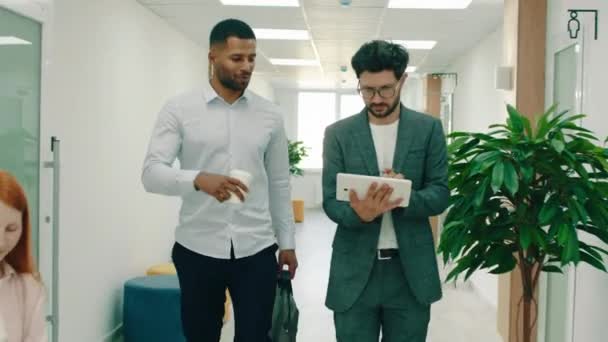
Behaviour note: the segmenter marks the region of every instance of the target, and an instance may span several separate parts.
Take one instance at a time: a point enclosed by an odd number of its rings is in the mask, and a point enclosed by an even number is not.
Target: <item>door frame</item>
[[[555,67],[555,54],[578,43],[578,48],[576,51],[579,55],[576,66],[577,72],[575,102],[574,114],[582,113],[585,107],[585,95],[587,92],[587,87],[586,80],[584,76],[585,71],[584,66],[589,52],[588,48],[585,44],[585,37],[589,37],[590,29],[581,24],[581,29],[577,38],[575,39],[570,38],[568,32],[552,32],[551,39],[548,44],[547,48],[547,52],[551,57],[547,58],[546,71],[546,93],[545,100],[547,108],[553,105],[554,91]],[[569,265],[564,273],[568,283],[567,296],[568,303],[566,312],[565,333],[568,342],[574,342],[575,308],[577,272],[576,267]],[[546,272],[542,272],[539,281],[539,300],[538,304],[537,341],[542,342],[546,342],[547,324],[546,317],[548,306],[547,298],[548,280]],[[583,123],[581,118],[579,123]]]

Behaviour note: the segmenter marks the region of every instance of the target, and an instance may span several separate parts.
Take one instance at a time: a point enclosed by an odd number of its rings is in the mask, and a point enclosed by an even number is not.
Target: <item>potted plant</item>
[[[540,272],[561,272],[565,265],[585,262],[602,271],[607,271],[602,257],[608,255],[606,250],[579,240],[578,232],[587,232],[608,244],[608,150],[596,144],[597,140],[593,133],[576,123],[585,115],[567,115],[566,111],[556,115],[555,105],[533,123],[511,106],[506,106],[509,117],[506,124],[489,126],[495,131],[486,134],[458,132],[449,135],[453,140],[449,146],[449,184],[452,194],[438,250],[445,262],[455,260],[455,265],[445,281],[456,280],[461,273],[467,280],[476,270],[485,269],[494,274],[507,273],[518,267],[522,276],[523,295],[517,308],[519,317],[518,336],[523,333],[523,342],[529,342],[536,320],[532,316],[532,308],[537,306],[534,294],[537,288]]]
[[[300,168],[298,166],[302,159],[307,156],[307,148],[304,146],[302,141],[288,141],[288,150],[289,158],[290,174],[293,176],[303,176],[303,170]],[[294,216],[294,220],[297,222],[302,222],[304,219],[304,201],[298,199],[292,201]]]

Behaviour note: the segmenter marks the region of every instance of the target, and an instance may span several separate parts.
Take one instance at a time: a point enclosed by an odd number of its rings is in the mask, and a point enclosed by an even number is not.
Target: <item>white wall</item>
[[[275,96],[274,89],[269,81],[268,83],[265,77],[254,73],[250,83],[248,89],[265,98],[273,102],[275,101]]]
[[[504,97],[501,91],[495,89],[494,82],[494,69],[501,64],[503,39],[502,28],[501,27],[483,39],[465,55],[458,57],[445,71],[458,73],[458,82],[454,94],[453,131],[471,131],[482,132],[487,131],[489,125],[497,123],[504,123],[506,116]],[[478,270],[471,278],[472,284],[478,293],[490,304],[497,308],[498,294],[498,277]]]
[[[417,111],[424,112],[426,107],[424,101],[424,91],[425,83],[422,75],[418,75],[410,74],[406,80],[401,94],[401,100],[402,104],[409,108]]]
[[[145,193],[140,181],[141,166],[154,120],[163,102],[174,94],[198,85],[204,80],[207,72],[206,51],[169,26],[166,22],[133,0],[94,1],[90,0],[56,0],[55,5],[48,68],[47,105],[43,110],[44,119],[43,136],[57,135],[62,141],[61,246],[61,266],[60,309],[61,323],[60,340],[66,342],[99,341],[121,322],[122,287],[126,280],[144,273],[146,268],[152,264],[169,260],[179,200]],[[270,86],[261,80],[256,80],[255,86],[263,96],[272,97]]]
[[[487,131],[489,124],[502,123],[506,120],[506,109],[502,92],[495,89],[494,80],[494,69],[501,64],[503,39],[501,26],[496,31],[487,36],[471,49],[469,53],[457,59],[445,70],[458,73],[458,83],[454,95],[453,131]]]
[[[317,208],[321,206],[322,199],[321,176],[320,170],[304,170],[304,175],[300,177],[292,177],[292,198],[303,200],[306,208]],[[287,137],[291,140],[297,140],[298,120],[298,89],[282,87],[280,88],[274,88],[275,101],[281,108],[284,120]],[[319,133],[322,140],[323,132]]]
[[[605,67],[605,62],[608,58],[608,27],[604,24],[608,22],[608,2],[589,0],[550,0],[548,4],[548,46],[552,47],[560,35],[567,34],[566,28],[569,17],[567,10],[576,8],[591,9],[599,9],[599,36],[597,41],[593,39],[593,14],[579,14],[579,20],[590,29],[586,35],[583,50],[584,56],[584,75],[583,112],[589,116],[582,121],[584,126],[594,131],[602,142],[608,134],[608,119],[606,115],[605,88],[608,72]],[[582,263],[577,270],[574,318],[574,342],[598,342],[605,341],[608,334],[608,326],[605,319],[605,310],[608,305],[608,297],[604,294],[608,293],[608,275],[596,270]],[[548,79],[546,98],[547,104],[551,104],[553,79]],[[554,51],[547,50],[547,67],[551,68]],[[599,241],[590,241],[595,244]],[[589,237],[583,237],[586,241]],[[604,249],[608,248],[604,243]]]

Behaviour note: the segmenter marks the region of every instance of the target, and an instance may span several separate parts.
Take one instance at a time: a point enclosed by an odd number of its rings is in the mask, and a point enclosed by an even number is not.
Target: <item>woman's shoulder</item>
[[[26,298],[37,299],[44,298],[46,295],[46,290],[43,284],[38,275],[36,275],[29,273],[23,273],[18,275],[24,287],[25,294]]]

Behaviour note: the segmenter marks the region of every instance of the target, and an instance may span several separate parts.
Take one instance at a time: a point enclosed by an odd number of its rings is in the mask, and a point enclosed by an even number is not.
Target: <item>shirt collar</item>
[[[1,262],[0,263],[0,267],[2,267],[4,272],[4,277],[2,278],[9,278],[16,275],[17,274],[15,270],[8,262],[4,261],[3,261]]]
[[[217,93],[213,88],[210,83],[211,82],[204,82],[203,89],[203,95],[206,101],[206,103],[209,103],[216,99],[218,99],[222,101],[224,101]],[[249,101],[251,97],[251,92],[247,89],[243,92],[242,96],[234,103],[241,101],[241,99]]]

